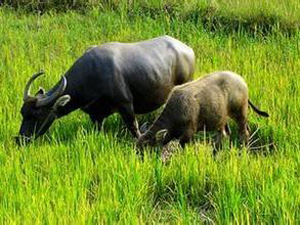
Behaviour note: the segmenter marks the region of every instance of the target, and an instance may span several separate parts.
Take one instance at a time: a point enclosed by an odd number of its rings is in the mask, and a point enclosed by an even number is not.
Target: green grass
[[[300,123],[299,81],[300,61],[299,31],[289,37],[283,32],[274,33],[267,36],[254,36],[242,30],[232,33],[210,33],[198,22],[171,17],[163,13],[154,18],[150,15],[137,15],[133,17],[119,12],[92,10],[82,14],[71,12],[64,14],[57,14],[50,12],[41,16],[13,11],[3,7],[0,11],[0,150],[0,222],[21,223],[44,222],[48,223],[61,222],[145,223],[160,222],[192,223],[205,222],[221,224],[228,223],[268,223],[295,224],[300,222],[300,184],[299,179],[300,155],[299,151]],[[179,39],[193,47],[197,57],[196,78],[216,70],[231,70],[243,75],[249,86],[251,100],[271,115],[270,119],[260,118],[250,111],[249,119],[252,129],[260,128],[254,138],[259,138],[259,145],[274,142],[275,150],[269,152],[266,150],[253,153],[226,148],[213,158],[210,144],[205,144],[201,135],[182,152],[175,153],[169,164],[164,165],[161,161],[159,154],[147,154],[143,162],[135,153],[134,141],[116,114],[105,121],[105,132],[97,133],[86,115],[79,111],[73,113],[57,121],[45,136],[27,147],[16,147],[12,137],[17,134],[22,119],[20,113],[24,85],[32,74],[43,68],[47,74],[35,84],[34,89],[41,85],[49,89],[83,52],[88,46],[109,41],[137,41],[164,34],[168,34]],[[237,132],[232,124],[235,138]]]

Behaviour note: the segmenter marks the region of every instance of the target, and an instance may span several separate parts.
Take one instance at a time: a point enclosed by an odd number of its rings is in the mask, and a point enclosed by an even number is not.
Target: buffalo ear
[[[168,132],[168,130],[166,129],[162,129],[163,130],[159,130],[157,133],[156,131],[155,138],[158,143],[159,142],[163,141]]]
[[[71,96],[67,94],[65,95],[64,95],[58,98],[55,103],[53,107],[54,111],[56,111],[59,107],[63,107],[64,106],[71,100]]]

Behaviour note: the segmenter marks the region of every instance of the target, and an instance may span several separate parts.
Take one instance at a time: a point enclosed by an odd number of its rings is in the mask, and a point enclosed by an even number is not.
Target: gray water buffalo
[[[20,140],[27,142],[45,133],[56,118],[61,117],[77,109],[81,109],[89,115],[92,121],[100,127],[104,119],[115,112],[119,112],[127,127],[135,137],[139,137],[140,133],[136,119],[134,114],[143,114],[148,113],[158,108],[165,103],[166,99],[173,87],[191,80],[194,72],[195,58],[193,50],[183,43],[169,36],[162,36],[153,39],[135,43],[123,43],[113,42],[89,48],[72,66],[55,86],[51,90],[46,93],[41,89],[35,96],[30,96],[29,90],[32,82],[43,73],[34,74],[26,85],[24,93],[24,102],[21,111],[23,118],[17,142],[20,143]]]
[[[248,90],[247,85],[241,76],[229,71],[223,71],[210,74],[191,82],[175,87],[168,98],[165,108],[161,114],[145,133],[137,140],[137,146],[141,151],[146,144],[153,146],[157,144],[165,145],[173,139],[178,139],[183,148],[185,143],[189,142],[193,135],[198,131],[218,131],[216,143],[219,147],[223,137],[228,136],[227,122],[230,116],[238,125],[239,135],[241,141],[247,143],[249,136],[247,120],[248,103],[256,113],[262,116],[269,117],[267,113],[260,110],[250,102],[248,95]]]

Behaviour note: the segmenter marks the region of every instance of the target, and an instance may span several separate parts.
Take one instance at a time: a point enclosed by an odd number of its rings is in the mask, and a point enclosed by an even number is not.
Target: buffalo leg
[[[139,138],[141,134],[140,133],[138,123],[135,117],[133,108],[132,104],[126,104],[128,105],[124,105],[120,107],[119,108],[119,112],[127,127],[130,131],[134,137]]]
[[[103,122],[106,117],[107,116],[101,115],[90,115],[90,118],[95,125],[97,130],[100,131],[102,130],[102,126]]]
[[[109,100],[104,98],[100,98],[95,102],[87,107],[82,109],[85,112],[90,116],[90,118],[95,125],[97,130],[101,130],[104,119],[113,113],[112,108],[112,104]]]
[[[105,110],[102,110],[97,107],[97,105],[93,105],[95,106],[89,108],[88,115],[89,113],[90,118],[95,125],[97,130],[99,130],[99,132],[102,128],[102,126],[104,119],[110,115],[111,115],[112,111],[108,106],[107,108],[104,104]]]

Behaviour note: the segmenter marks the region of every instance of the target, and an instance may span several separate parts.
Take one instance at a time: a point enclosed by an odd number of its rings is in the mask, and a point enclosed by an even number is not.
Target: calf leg
[[[247,121],[247,109],[244,108],[239,116],[235,118],[236,121],[238,125],[238,130],[239,142],[241,146],[247,146],[249,139],[249,131]]]
[[[133,106],[130,102],[130,104],[126,104],[119,107],[119,112],[121,116],[127,127],[130,131],[134,137],[139,138],[141,134],[140,133],[138,123],[135,117],[134,110],[133,111]]]
[[[226,123],[225,127],[226,133],[229,138],[229,146],[231,149],[232,145],[231,132],[231,130],[228,123]]]
[[[192,127],[189,127],[189,128],[185,130],[183,134],[180,138],[179,142],[182,148],[184,148],[186,143],[190,142],[190,141],[195,133],[196,131],[197,130]]]
[[[242,104],[241,105],[239,109],[235,111],[232,115],[232,117],[236,122],[238,126],[238,130],[239,142],[241,144],[241,148],[244,144],[244,146],[247,146],[249,139],[249,128],[247,122],[248,103],[246,100],[246,103]]]
[[[221,128],[218,132],[214,141],[214,153],[215,153],[221,149],[222,147],[222,142],[223,138],[225,138],[226,137],[228,133],[227,131],[228,127],[227,127],[228,125],[227,124]]]
[[[238,125],[239,129],[238,127],[239,131],[238,131],[239,133],[239,141],[241,145],[247,146],[249,139],[249,134],[247,122],[244,118],[244,120],[240,121]]]
[[[228,123],[226,123],[225,128],[225,130],[228,136],[231,136],[231,130]]]

